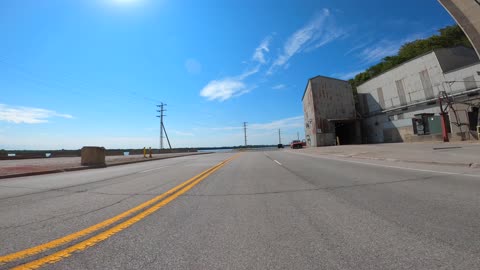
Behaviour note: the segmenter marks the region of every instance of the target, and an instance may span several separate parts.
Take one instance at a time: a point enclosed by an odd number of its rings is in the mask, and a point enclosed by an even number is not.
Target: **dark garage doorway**
[[[335,133],[337,138],[338,136],[338,141],[340,145],[345,145],[356,144],[357,142],[356,138],[357,138],[356,120],[344,119],[346,120],[333,119],[329,121],[334,123],[335,127]]]

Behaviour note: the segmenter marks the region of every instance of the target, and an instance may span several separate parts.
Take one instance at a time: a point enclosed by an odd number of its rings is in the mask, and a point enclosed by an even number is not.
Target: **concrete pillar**
[[[480,0],[438,0],[446,9],[456,21],[466,34],[480,58]]]
[[[84,166],[106,166],[105,157],[106,152],[104,147],[100,147],[86,146],[81,149],[81,165]]]
[[[449,109],[448,113],[451,125],[451,133],[454,139],[466,140],[470,139],[468,109],[470,105],[462,104],[453,104],[452,106],[455,110]]]

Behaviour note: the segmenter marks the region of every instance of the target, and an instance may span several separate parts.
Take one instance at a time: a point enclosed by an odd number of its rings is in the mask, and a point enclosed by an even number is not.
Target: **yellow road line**
[[[207,173],[200,177],[169,197],[148,209],[125,221],[97,235],[64,249],[44,257],[22,265],[20,265],[12,269],[16,270],[23,269],[37,269],[48,263],[49,264],[55,263],[70,256],[75,252],[84,250],[95,245],[100,242],[105,240],[117,233],[129,227],[145,218],[155,212],[192,188],[203,180],[222,167],[229,161],[230,161],[239,156],[235,154],[235,156],[225,161],[214,167]]]
[[[63,245],[99,230],[119,221],[153,204],[174,193],[195,180],[236,157],[236,155],[208,169],[166,192],[147,201],[131,209],[116,216],[79,231],[54,240],[20,251],[2,256],[0,256],[0,265],[37,254],[56,247]]]

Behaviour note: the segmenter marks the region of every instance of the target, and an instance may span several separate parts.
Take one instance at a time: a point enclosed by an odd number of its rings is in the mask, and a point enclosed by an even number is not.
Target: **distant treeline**
[[[8,150],[0,149],[0,160],[9,159],[20,159],[39,158],[62,157],[77,157],[81,156],[81,149],[73,150],[64,150],[66,149],[58,150]],[[124,152],[128,152],[130,156],[131,155],[138,155],[143,154],[143,149],[106,149],[106,156],[113,156],[124,155]],[[163,149],[159,151],[158,149],[151,149],[154,154],[162,153],[160,154],[169,153],[196,152],[197,152],[197,148],[177,148],[175,149]],[[15,156],[9,156],[9,154],[15,154]],[[147,149],[148,154],[149,149]]]
[[[10,150],[0,149],[0,160],[5,159],[13,159],[36,158],[46,158],[48,153],[48,157],[73,157],[81,155],[81,149],[71,150],[64,150],[66,149],[58,150]],[[162,149],[160,153],[169,153],[192,152],[196,152],[199,150],[218,150],[227,149],[262,148],[275,147],[278,145],[248,145],[247,147],[243,146],[233,146],[211,147],[189,148]],[[141,154],[143,153],[143,148],[139,149],[106,149],[106,155],[109,156],[123,155],[125,152],[129,152],[130,155]],[[155,155],[159,153],[159,149],[152,149],[152,151]],[[9,154],[15,154],[15,156],[9,156]],[[147,154],[149,150],[147,147]]]
[[[463,46],[471,48],[473,47],[467,37],[458,25],[453,25],[440,29],[438,34],[425,39],[421,39],[404,44],[396,55],[386,57],[379,63],[370,67],[364,72],[357,74],[354,78],[349,81],[350,82],[356,94],[356,87],[362,84],[372,78],[418,56],[422,55],[436,49],[445,48],[449,48],[459,46]]]
[[[213,147],[199,147],[195,149],[202,150],[217,150],[230,149],[234,149],[253,148],[266,148],[277,147],[277,145],[249,145],[245,146],[231,146]]]

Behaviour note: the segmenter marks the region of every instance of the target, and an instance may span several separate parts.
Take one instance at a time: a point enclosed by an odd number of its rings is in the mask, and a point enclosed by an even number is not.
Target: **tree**
[[[438,34],[425,39],[421,39],[403,44],[396,55],[388,56],[383,59],[377,64],[370,67],[364,72],[357,74],[350,82],[356,94],[356,87],[362,84],[368,80],[407,61],[436,49],[445,48],[449,48],[459,46],[463,46],[473,48],[467,37],[458,25],[453,25],[440,29]]]

